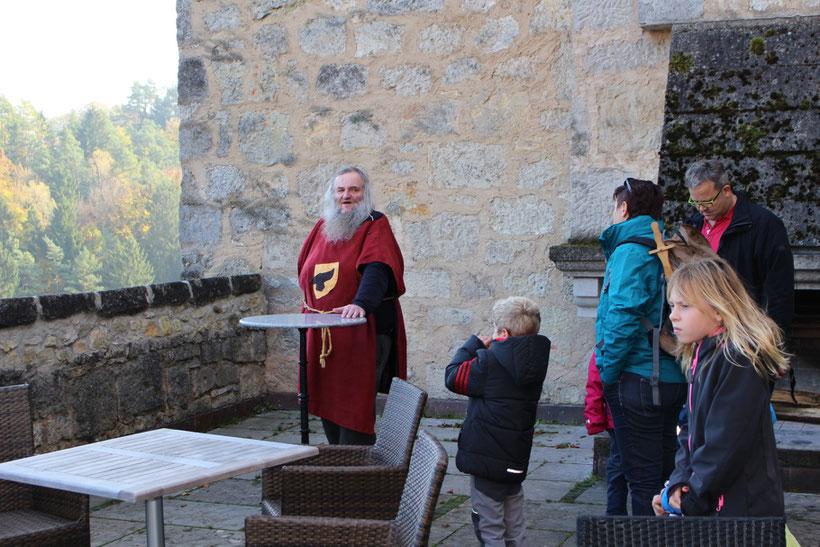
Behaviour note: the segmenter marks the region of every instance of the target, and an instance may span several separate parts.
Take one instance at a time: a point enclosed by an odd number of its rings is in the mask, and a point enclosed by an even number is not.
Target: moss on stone
[[[693,57],[682,52],[678,52],[673,55],[670,60],[670,69],[676,73],[683,74],[691,71],[694,65],[694,61]]]
[[[761,55],[765,53],[766,47],[764,38],[760,37],[753,37],[750,42],[750,50],[752,54],[757,55]]]

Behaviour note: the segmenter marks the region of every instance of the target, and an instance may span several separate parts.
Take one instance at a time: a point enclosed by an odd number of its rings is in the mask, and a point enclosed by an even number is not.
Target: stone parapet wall
[[[675,24],[709,21],[720,21],[761,19],[813,15],[820,15],[820,3],[815,0],[638,0],[638,18],[643,28],[666,29]]]
[[[259,274],[170,283],[75,295],[55,295],[0,300],[0,385],[29,383],[34,417],[35,442],[39,450],[50,450],[90,441],[119,436],[186,420],[227,406],[267,396],[264,361],[267,351],[264,333],[238,326],[239,317],[263,314],[266,303]]]

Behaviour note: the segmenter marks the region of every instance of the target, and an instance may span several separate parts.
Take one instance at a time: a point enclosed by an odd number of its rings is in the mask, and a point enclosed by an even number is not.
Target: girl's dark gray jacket
[[[669,480],[670,493],[678,486],[688,485],[691,491],[683,494],[681,505],[684,514],[694,516],[710,515],[740,517],[775,517],[784,515],[784,497],[770,407],[769,380],[757,374],[748,360],[733,352],[732,356],[738,364],[732,364],[716,344],[716,337],[710,337],[703,340],[698,357],[698,363],[687,394],[688,423],[681,429],[675,470]]]
[[[494,341],[488,351],[478,337],[472,336],[457,352],[445,372],[446,387],[453,392],[470,396],[467,412],[459,437],[456,465],[462,472],[493,481],[508,483],[521,483],[526,476],[532,444],[537,407],[547,370],[551,343],[547,337],[540,335],[525,335]]]

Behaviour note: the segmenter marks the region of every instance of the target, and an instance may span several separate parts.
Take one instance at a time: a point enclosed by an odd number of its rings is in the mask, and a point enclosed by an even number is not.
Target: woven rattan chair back
[[[0,463],[33,455],[33,440],[31,415],[27,385],[10,386],[0,387]]]
[[[74,493],[28,485],[0,479],[0,547],[11,546],[67,545],[76,546],[89,545],[90,539],[88,496]],[[32,456],[34,450],[31,410],[27,385],[0,386],[0,462]]]
[[[427,393],[415,386],[394,376],[380,423],[376,442],[371,451],[371,456],[373,460],[384,465],[399,467],[407,467],[413,447],[413,440],[416,436],[427,397]]]
[[[441,443],[427,431],[421,431],[415,444],[404,489],[395,521],[401,546],[427,546],[435,508],[448,464],[448,457]]]
[[[689,547],[693,546],[704,547],[743,546],[748,547],[768,546],[785,547],[785,518],[685,517],[681,518],[661,517],[641,517],[579,516],[576,521],[577,531],[577,546],[582,547],[613,547],[617,546],[644,547]]]

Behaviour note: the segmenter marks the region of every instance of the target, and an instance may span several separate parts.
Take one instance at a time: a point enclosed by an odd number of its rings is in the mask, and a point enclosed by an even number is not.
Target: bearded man
[[[304,296],[303,313],[334,312],[347,318],[366,317],[368,322],[358,326],[330,329],[330,339],[323,339],[320,329],[310,329],[307,334],[309,412],[321,418],[329,444],[373,444],[376,437],[374,433],[376,392],[388,390],[392,377],[406,378],[406,341],[403,319],[398,299],[405,291],[403,276],[403,258],[388,221],[382,213],[373,210],[372,192],[367,174],[358,167],[345,167],[334,176],[323,198],[323,214],[306,239],[298,257],[298,280]]]

